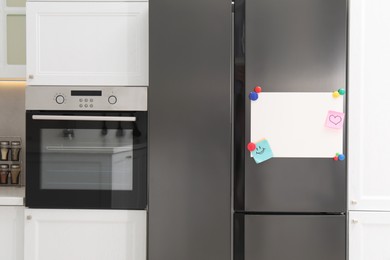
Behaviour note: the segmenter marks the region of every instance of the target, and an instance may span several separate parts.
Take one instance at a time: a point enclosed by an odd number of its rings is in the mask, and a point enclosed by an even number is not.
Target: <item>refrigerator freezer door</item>
[[[150,85],[148,96],[150,116],[149,121],[149,163],[148,260],[230,260],[231,244],[231,174],[230,87],[230,77],[231,2],[224,0],[200,0],[194,1],[172,0],[157,0],[150,2],[150,54],[151,58],[150,73]]]
[[[245,230],[244,244],[235,243],[235,245],[244,248],[240,251],[245,254],[245,257],[236,255],[237,260],[245,259],[246,260],[313,260],[345,260],[346,256],[345,216],[337,215],[330,215],[326,216],[316,215],[247,215],[243,218],[241,214],[241,223],[235,222]]]

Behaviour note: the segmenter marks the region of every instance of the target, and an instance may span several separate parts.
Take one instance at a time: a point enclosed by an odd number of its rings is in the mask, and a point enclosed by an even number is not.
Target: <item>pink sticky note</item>
[[[343,128],[345,114],[341,112],[331,111],[329,111],[327,116],[325,125],[330,128],[339,129]]]

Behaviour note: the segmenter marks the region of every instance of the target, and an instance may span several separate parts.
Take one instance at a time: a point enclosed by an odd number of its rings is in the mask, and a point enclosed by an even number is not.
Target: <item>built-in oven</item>
[[[26,206],[32,208],[120,209],[145,209],[147,205],[147,89],[143,87],[88,88],[78,87],[26,87]]]

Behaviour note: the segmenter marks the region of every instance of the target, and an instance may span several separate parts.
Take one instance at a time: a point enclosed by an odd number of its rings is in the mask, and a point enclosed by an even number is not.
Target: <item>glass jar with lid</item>
[[[12,141],[11,144],[11,160],[14,161],[19,161],[20,157],[21,146],[21,142],[19,141]]]
[[[18,164],[12,164],[10,168],[10,174],[11,180],[11,184],[19,184],[19,179],[21,171],[21,166]]]
[[[8,184],[9,169],[9,165],[7,164],[0,164],[0,184]]]
[[[0,160],[5,161],[6,161],[8,160],[9,146],[10,148],[9,143],[10,145],[9,141],[1,141],[0,144]]]

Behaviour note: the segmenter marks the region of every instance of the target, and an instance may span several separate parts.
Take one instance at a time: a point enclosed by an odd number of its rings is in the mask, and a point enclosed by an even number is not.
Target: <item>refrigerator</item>
[[[346,260],[346,197],[348,152],[347,147],[347,122],[338,124],[342,117],[346,122],[348,97],[347,78],[347,0],[235,0],[234,5],[234,98],[233,171],[233,260]],[[273,151],[265,157],[258,159],[257,148]],[[329,121],[338,125],[334,128],[329,127]]]
[[[148,260],[231,260],[231,138],[231,37],[232,14],[230,0],[202,0],[194,1],[172,0],[154,0],[149,2],[150,56],[150,85],[148,89],[149,129],[148,178],[149,182],[148,205]]]

